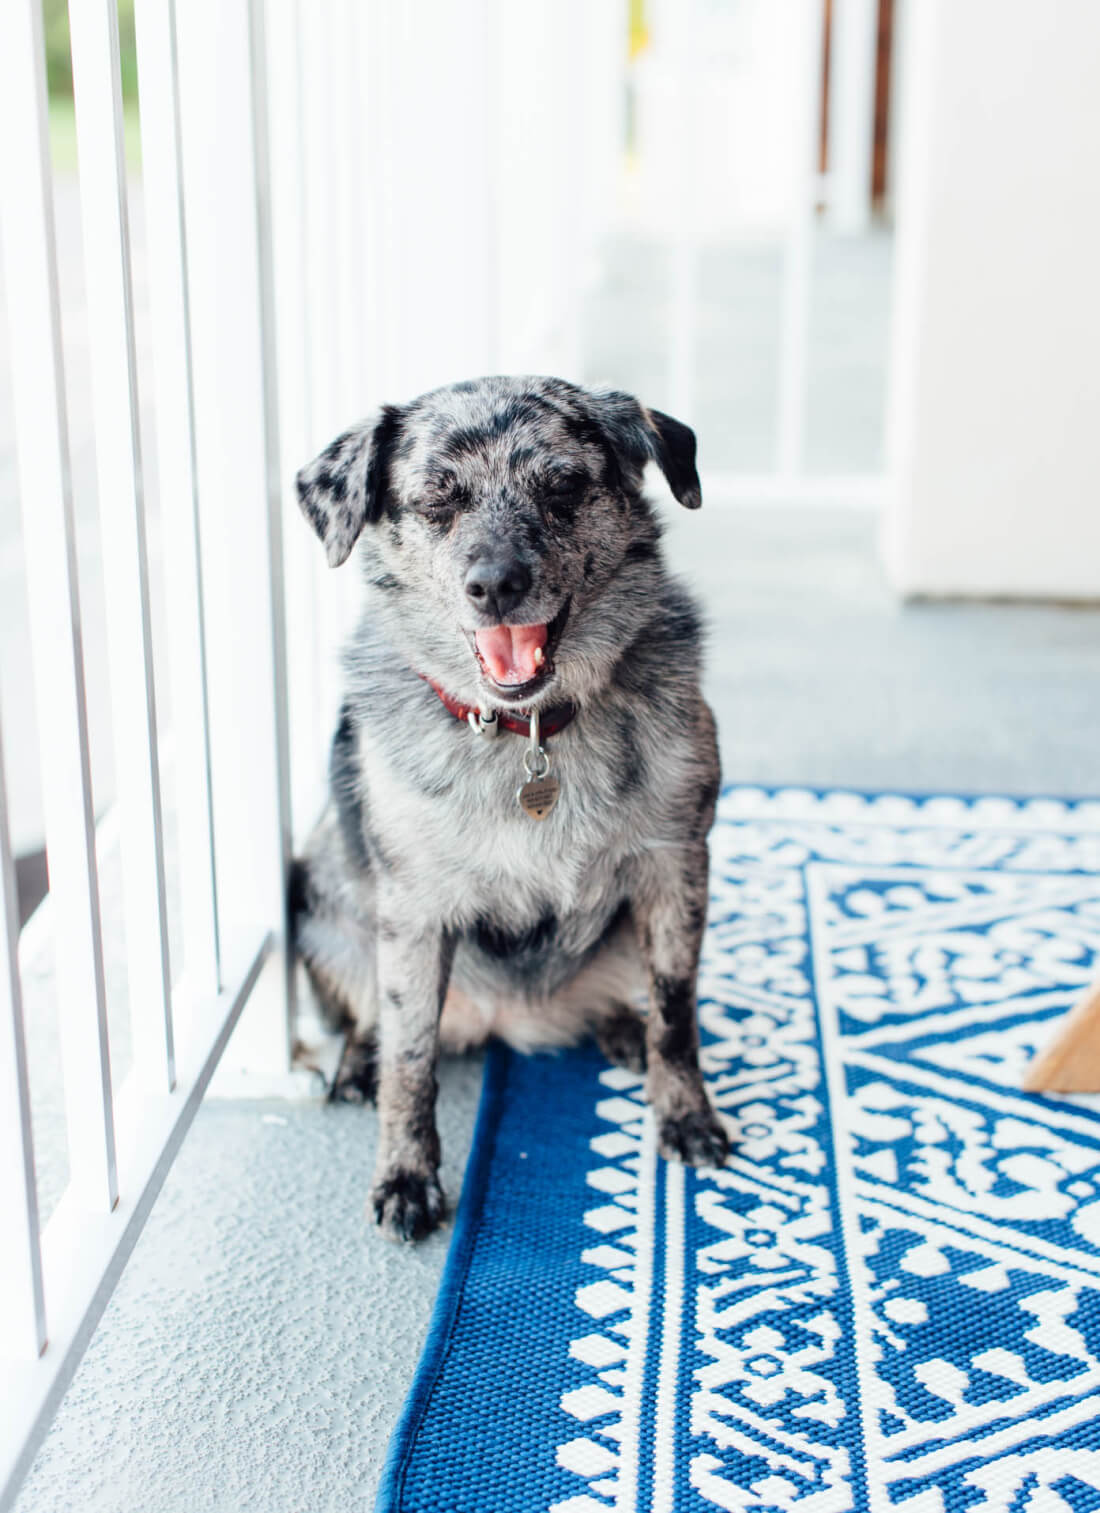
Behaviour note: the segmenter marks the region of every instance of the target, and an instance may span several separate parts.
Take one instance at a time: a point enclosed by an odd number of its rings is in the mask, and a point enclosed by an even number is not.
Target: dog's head
[[[493,377],[437,389],[404,406],[389,406],[341,436],[297,476],[302,509],[324,544],[330,565],[339,566],[360,539],[364,566],[390,641],[416,670],[481,706],[528,706],[589,693],[605,679],[623,647],[645,622],[658,573],[658,526],[640,489],[646,463],[656,461],[679,502],[692,509],[701,503],[692,430],[622,392],[590,390],[558,379]]]

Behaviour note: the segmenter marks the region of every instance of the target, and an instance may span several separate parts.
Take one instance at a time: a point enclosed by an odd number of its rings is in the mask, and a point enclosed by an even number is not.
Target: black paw
[[[349,1042],[345,1049],[336,1077],[329,1095],[330,1101],[358,1104],[375,1102],[377,1090],[377,1063],[376,1046],[373,1039],[355,1042]]]
[[[666,1159],[680,1161],[688,1165],[706,1167],[722,1167],[730,1152],[729,1138],[713,1110],[708,1105],[678,1116],[658,1118],[658,1149]]]
[[[399,1170],[376,1183],[371,1194],[371,1203],[376,1223],[387,1237],[395,1240],[414,1241],[424,1238],[438,1226],[445,1214],[445,1199],[437,1177],[433,1174],[428,1176]]]
[[[624,1005],[619,1005],[609,1017],[596,1027],[595,1036],[598,1046],[606,1058],[614,1065],[635,1073],[644,1073],[647,1065],[646,1040],[646,1022],[639,1013]]]

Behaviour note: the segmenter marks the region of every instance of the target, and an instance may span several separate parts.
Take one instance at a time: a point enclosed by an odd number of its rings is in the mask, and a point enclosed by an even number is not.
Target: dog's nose
[[[478,559],[469,567],[464,582],[465,592],[478,609],[502,619],[521,601],[531,587],[532,575],[529,568],[518,559],[487,556]]]

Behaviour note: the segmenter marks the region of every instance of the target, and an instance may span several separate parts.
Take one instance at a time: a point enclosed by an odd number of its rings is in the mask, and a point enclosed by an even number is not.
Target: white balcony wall
[[[885,524],[885,560],[894,585],[904,594],[1100,598],[1100,291],[1100,203],[1095,190],[1100,150],[1097,68],[1100,61],[1100,6],[1069,0],[922,0],[907,8],[905,123],[897,203],[898,250],[891,453],[897,483]]]

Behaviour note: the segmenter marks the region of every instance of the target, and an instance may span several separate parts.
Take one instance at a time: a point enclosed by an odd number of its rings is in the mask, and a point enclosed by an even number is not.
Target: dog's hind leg
[[[377,1086],[377,1036],[373,984],[364,982],[366,967],[347,975],[346,983],[341,984],[330,970],[325,970],[315,961],[303,956],[310,985],[322,1019],[329,1029],[346,1035],[346,1043],[329,1094],[330,1101],[361,1104],[375,1101]]]
[[[601,1051],[612,1064],[634,1073],[644,1073],[647,1065],[646,1038],[646,1021],[638,1010],[624,1003],[617,1003],[611,1006],[610,1012],[597,1023],[594,1029],[594,1036]]]
[[[291,868],[289,908],[295,948],[304,964],[321,1019],[330,1031],[345,1034],[348,1040],[329,1095],[333,1101],[360,1103],[374,1100],[376,1085],[377,1005],[374,958],[368,925],[341,905],[342,899],[333,879],[307,860],[295,860]]]
[[[349,1037],[329,1095],[330,1101],[356,1104],[371,1103],[376,1100],[378,1077],[376,1036],[372,1032],[362,1037]]]

